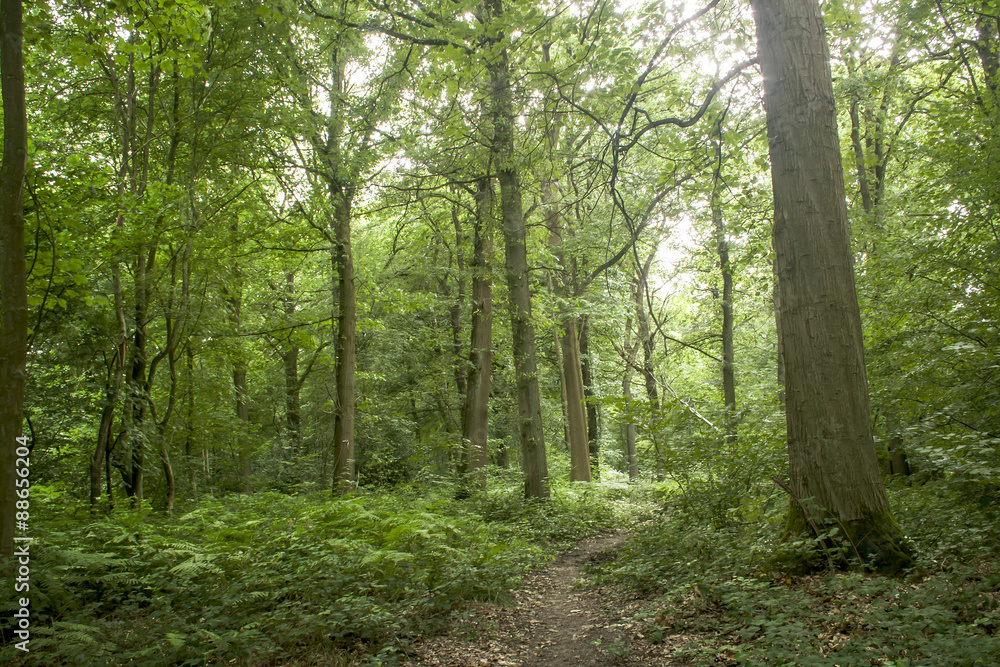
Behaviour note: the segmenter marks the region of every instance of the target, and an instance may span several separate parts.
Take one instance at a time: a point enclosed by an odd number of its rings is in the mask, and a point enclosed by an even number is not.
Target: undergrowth
[[[10,631],[14,600],[2,600],[4,643],[0,655],[3,664],[282,665],[395,664],[413,637],[439,629],[452,612],[475,600],[500,601],[528,570],[544,561],[551,551],[588,535],[613,528],[637,512],[626,487],[610,484],[557,488],[550,503],[523,502],[515,488],[497,489],[456,502],[450,489],[406,489],[334,500],[326,492],[294,496],[266,493],[220,499],[207,498],[174,518],[120,510],[108,518],[90,519],[77,508],[51,506],[32,524],[39,536],[31,550],[31,641],[28,655],[13,648]]]
[[[778,544],[787,506],[779,489],[736,501],[707,484],[694,485],[662,500],[663,510],[638,530],[613,563],[596,568],[591,577],[623,583],[655,600],[636,619],[654,641],[667,643],[678,664],[715,665],[825,665],[944,666],[992,665],[1000,663],[1000,523],[991,503],[968,500],[990,496],[981,489],[972,494],[955,480],[942,479],[916,488],[899,483],[890,487],[891,504],[917,554],[917,565],[900,579],[876,576],[857,566],[824,569],[823,563],[842,563],[846,551],[825,555],[813,537]],[[785,566],[809,554],[817,554],[819,570],[802,577]]]

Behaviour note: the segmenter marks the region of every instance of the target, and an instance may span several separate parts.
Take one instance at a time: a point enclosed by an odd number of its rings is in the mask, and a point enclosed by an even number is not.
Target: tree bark
[[[469,364],[462,418],[463,449],[460,472],[468,482],[481,488],[485,487],[486,479],[482,471],[489,461],[488,428],[488,413],[491,378],[492,346],[492,263],[493,244],[492,233],[493,202],[494,196],[491,179],[482,176],[477,183],[476,208],[472,264],[472,314]]]
[[[514,144],[514,116],[509,62],[506,49],[502,47],[487,65],[490,76],[490,95],[492,106],[493,133],[491,149],[501,193],[501,213],[505,239],[506,277],[509,294],[520,442],[525,476],[524,489],[527,498],[545,499],[549,497],[548,476],[537,367],[535,334],[531,311],[531,302],[526,243],[526,229],[524,221],[520,179],[516,163]],[[487,9],[497,19],[503,15],[503,0],[487,0]],[[493,46],[503,38],[498,35]]]
[[[581,361],[581,372],[587,419],[587,427],[588,445],[592,474],[596,480],[600,477],[599,426],[599,420],[598,407],[594,399],[592,371],[592,360],[589,347],[589,319],[585,316],[580,318],[579,346]]]
[[[467,392],[467,372],[462,347],[462,339],[463,329],[461,316],[465,303],[466,290],[465,277],[464,236],[457,202],[452,202],[452,220],[455,233],[455,255],[457,291],[456,297],[449,306],[449,312],[452,335],[452,345],[454,365],[454,381],[457,392],[463,401]]]
[[[570,453],[570,481],[592,481],[590,464],[589,445],[581,363],[580,342],[576,316],[572,312],[567,301],[576,295],[572,292],[573,283],[570,268],[563,248],[564,222],[559,207],[555,177],[547,176],[542,183],[542,198],[545,205],[545,219],[549,234],[549,246],[559,265],[559,270],[555,272],[554,291],[559,304],[560,318],[558,341],[561,354],[561,374],[566,422],[567,445]],[[559,148],[560,134],[559,118],[556,108],[557,101],[550,94],[546,98],[546,138],[552,163]],[[543,62],[549,62],[549,44],[543,45]]]
[[[776,270],[782,291],[779,312],[787,384],[786,417],[791,489],[797,499],[812,498],[827,516],[839,522],[861,557],[876,569],[893,572],[906,567],[913,561],[900,529],[892,515],[876,459],[872,435],[860,317],[854,283],[852,255],[828,50],[817,0],[752,0],[764,88],[775,212],[773,236]],[[788,520],[791,531],[805,527],[807,521],[798,503],[792,503]]]
[[[17,465],[18,438],[22,436],[23,408],[27,354],[27,299],[23,210],[23,185],[26,168],[27,130],[23,61],[22,4],[20,0],[1,0],[0,5],[0,77],[4,120],[2,163],[0,167],[0,561],[13,557],[17,494],[16,470],[25,468]]]
[[[723,138],[721,118],[717,129],[716,160],[713,172],[713,184],[711,205],[717,253],[723,281],[722,300],[722,340],[723,352],[721,365],[726,431],[725,441],[727,446],[731,447],[737,443],[735,374],[734,369],[735,353],[734,349],[733,282],[732,268],[730,263],[728,243],[720,198],[722,184]]]
[[[355,428],[355,408],[356,310],[354,272],[350,227],[351,209],[350,197],[345,191],[333,192],[336,201],[334,214],[337,251],[339,306],[336,360],[337,400],[334,434],[335,443],[334,480],[335,493],[343,494],[353,491],[356,486],[354,452]]]
[[[235,398],[235,417],[237,421],[237,452],[241,490],[245,493],[251,493],[252,460],[250,449],[248,392],[246,363],[242,356],[242,347],[238,345],[232,363],[232,373]],[[229,296],[230,317],[236,334],[240,332],[242,311],[242,299],[240,288],[237,286],[237,291]]]
[[[301,402],[300,395],[301,383],[299,378],[298,363],[300,348],[291,334],[282,353],[285,382],[285,408],[286,433],[288,440],[288,460],[292,461],[298,453],[301,442]],[[285,274],[285,291],[283,299],[284,312],[288,326],[292,324],[295,312],[295,304],[294,289],[295,273],[290,271]]]
[[[656,251],[650,253],[638,273],[635,292],[638,341],[643,353],[642,373],[647,398],[650,408],[650,417],[651,429],[649,436],[653,446],[655,461],[654,469],[657,480],[662,480],[663,475],[662,468],[660,435],[659,430],[660,405],[653,358],[655,338],[649,327],[647,311],[648,275]]]

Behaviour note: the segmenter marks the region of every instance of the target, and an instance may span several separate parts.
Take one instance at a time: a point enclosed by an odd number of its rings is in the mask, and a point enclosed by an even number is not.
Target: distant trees
[[[957,469],[972,470],[968,456],[988,462],[1000,422],[996,408],[996,292],[997,14],[991,3],[870,7],[851,1],[827,5],[836,88],[823,62],[822,19],[812,2],[759,3],[760,49],[773,153],[765,154],[749,6],[731,0],[640,9],[567,5],[567,11],[495,0],[457,4],[444,14],[430,6],[391,0],[382,3],[270,2],[260,5],[34,3],[24,28],[40,46],[26,55],[28,101],[38,100],[25,197],[28,356],[25,393],[48,476],[86,467],[95,512],[115,495],[165,507],[208,493],[320,487],[346,493],[359,485],[448,479],[470,492],[488,479],[489,464],[521,466],[527,496],[544,499],[555,476],[580,481],[613,471],[741,490],[738,466],[783,473],[780,359],[785,360],[792,492],[831,511],[831,520],[882,522],[873,550],[896,539],[876,470],[881,439],[900,442],[918,471],[930,446]],[[782,17],[795,15],[812,27],[807,48],[786,35]],[[857,18],[868,12],[898,39],[879,43]],[[843,188],[838,151],[848,156],[850,182]],[[840,105],[843,140],[836,136],[835,96]]]

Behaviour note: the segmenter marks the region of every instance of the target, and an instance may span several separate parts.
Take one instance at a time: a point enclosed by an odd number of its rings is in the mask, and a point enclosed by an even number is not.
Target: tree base
[[[826,549],[833,553],[839,547],[846,547],[846,557],[819,559],[802,557],[797,564],[800,569],[821,569],[826,566],[847,567],[853,559],[866,568],[878,573],[892,576],[897,575],[914,565],[912,549],[905,539],[899,525],[888,509],[878,514],[871,514],[861,519],[844,522],[830,515],[820,520],[815,517],[807,517],[799,504],[791,499],[787,524],[781,541],[788,541],[798,535],[808,533],[816,538],[816,549]]]

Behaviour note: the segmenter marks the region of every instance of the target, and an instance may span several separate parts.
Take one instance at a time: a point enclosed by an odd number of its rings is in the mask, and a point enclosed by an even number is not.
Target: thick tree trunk
[[[491,378],[492,346],[492,255],[493,251],[492,228],[493,193],[491,179],[484,177],[479,180],[476,196],[476,215],[472,264],[472,315],[469,366],[462,417],[463,450],[460,473],[477,486],[484,487],[487,480],[481,472],[489,461],[488,428],[488,413]]]
[[[911,556],[891,511],[878,467],[872,436],[860,317],[854,283],[852,255],[828,53],[821,14],[817,0],[752,0],[764,88],[775,210],[774,247],[781,297],[779,313],[787,382],[786,415],[791,491],[799,500],[811,498],[828,517],[838,521],[862,558],[879,570],[896,571],[911,564]],[[807,525],[799,504],[793,503],[788,526],[794,530]]]
[[[493,124],[492,151],[501,193],[501,210],[505,241],[506,277],[509,293],[518,412],[519,431],[525,478],[525,495],[529,498],[545,499],[549,496],[547,461],[545,447],[537,366],[535,334],[531,311],[531,302],[525,230],[520,180],[516,164],[514,144],[514,117],[509,63],[506,48],[500,48],[494,60],[487,65],[490,77]],[[488,0],[487,5],[491,15],[498,18],[503,14],[502,0]]]
[[[1,0],[0,5],[0,72],[4,121],[2,163],[0,167],[0,560],[13,557],[17,494],[16,471],[25,467],[16,465],[18,441],[22,434],[23,408],[27,353],[27,300],[23,211],[23,184],[26,168],[27,131],[23,65],[22,24],[22,8],[20,0]]]

